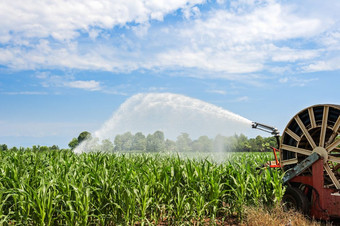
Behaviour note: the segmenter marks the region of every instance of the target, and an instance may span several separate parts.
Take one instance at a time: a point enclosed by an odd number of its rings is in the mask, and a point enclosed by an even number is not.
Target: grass
[[[260,207],[265,206],[273,207],[280,203],[284,190],[281,181],[282,175],[279,170],[264,170],[260,173],[256,167],[271,159],[268,155],[260,154],[236,154],[231,156],[224,162],[218,163],[208,158],[195,159],[178,155],[154,154],[116,154],[94,153],[76,155],[70,151],[49,151],[6,151],[0,152],[0,158],[3,162],[0,166],[0,224],[59,225],[63,224],[72,225],[78,225],[99,224],[103,225],[150,224],[206,224],[207,220],[216,224],[227,222],[234,218],[238,222],[247,219],[246,206]]]
[[[314,226],[321,225],[321,222],[306,218],[303,214],[293,211],[287,211],[289,212],[284,211],[281,205],[277,205],[272,208],[264,207],[266,206],[260,207],[245,207],[246,214],[244,224],[250,226],[259,226],[257,225],[270,226],[274,225],[283,226],[289,225],[292,226]],[[325,223],[324,225],[331,225],[330,223],[328,224]]]

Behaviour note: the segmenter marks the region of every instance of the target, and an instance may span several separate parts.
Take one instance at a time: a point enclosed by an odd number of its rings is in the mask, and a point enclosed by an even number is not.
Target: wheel
[[[302,161],[307,157],[313,153],[316,152],[323,158],[324,162],[325,177],[324,184],[326,187],[340,189],[340,176],[337,172],[337,167],[340,163],[340,139],[338,139],[340,134],[340,105],[334,105],[325,104],[321,105],[315,105],[307,108],[301,111],[292,118],[283,132],[280,144],[281,156],[281,163],[286,171]],[[306,174],[310,173],[311,169],[305,171]]]
[[[309,202],[307,197],[300,189],[293,187],[289,186],[291,187],[288,187],[282,199],[282,202],[284,206],[284,210],[286,211],[291,210],[295,210],[307,215],[309,212]]]

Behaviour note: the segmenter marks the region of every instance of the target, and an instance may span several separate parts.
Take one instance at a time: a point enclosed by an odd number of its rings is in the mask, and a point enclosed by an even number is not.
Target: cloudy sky
[[[298,1],[252,0],[102,0],[2,0],[0,7],[0,142],[13,146],[49,145],[56,144],[63,147],[83,130],[94,131],[100,127],[125,100],[137,93],[166,92],[181,94],[217,105],[254,121],[258,121],[277,126],[282,131],[290,118],[301,109],[313,104],[324,103],[339,104],[340,64],[340,0],[302,0]]]

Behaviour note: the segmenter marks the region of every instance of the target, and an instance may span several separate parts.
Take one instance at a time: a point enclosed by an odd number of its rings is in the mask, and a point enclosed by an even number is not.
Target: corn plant
[[[194,158],[184,157],[179,154],[140,154],[127,153],[123,154],[91,153],[77,155],[68,150],[57,151],[25,150],[21,149],[17,151],[0,151],[0,224],[49,225],[91,225],[95,224],[106,225],[125,225],[142,224],[155,225],[162,221],[169,224],[202,222],[206,219],[224,219],[231,215],[235,215],[242,219],[245,205],[274,205],[281,200],[284,190],[282,186],[282,173],[277,170],[258,172],[255,168],[271,158],[266,155],[258,153],[229,155],[226,160],[217,162],[208,157]]]

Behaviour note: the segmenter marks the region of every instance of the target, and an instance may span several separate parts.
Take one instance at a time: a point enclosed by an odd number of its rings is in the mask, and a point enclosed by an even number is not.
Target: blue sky
[[[158,92],[178,93],[214,104],[252,120],[277,126],[281,131],[293,115],[309,105],[324,103],[339,104],[340,62],[340,2],[335,0],[318,1],[314,0],[289,1],[223,0],[212,1],[196,0],[132,0],[96,0],[63,0],[57,1],[5,0],[0,2],[0,126],[0,142],[13,146],[50,145],[55,144],[65,148],[70,140],[84,130],[94,131],[102,125],[125,100],[137,93]]]

